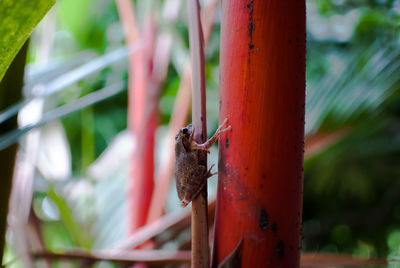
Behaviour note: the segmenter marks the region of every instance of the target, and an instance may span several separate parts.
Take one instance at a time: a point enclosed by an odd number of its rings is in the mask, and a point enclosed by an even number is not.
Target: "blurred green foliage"
[[[104,1],[82,0],[71,0],[69,1],[61,1],[58,7],[61,20],[66,27],[75,37],[80,49],[94,49],[103,53],[109,44],[106,34],[110,25],[118,21],[119,21],[115,1]]]
[[[330,101],[318,109],[307,107],[306,121],[310,124],[310,115],[325,113],[319,124],[309,125],[308,130],[329,132],[338,129],[348,129],[349,133],[324,150],[305,160],[304,187],[303,246],[305,250],[347,253],[367,257],[375,257],[398,256],[398,242],[395,235],[400,225],[400,221],[398,213],[400,201],[400,135],[400,82],[398,78],[399,44],[400,1],[327,1],[308,1],[309,7],[318,12],[312,14],[308,13],[308,22],[321,22],[318,26],[327,29],[320,34],[315,29],[308,32],[307,55],[307,85],[308,94],[318,91],[328,91],[325,96],[319,95]],[[336,31],[329,28],[328,23],[337,22],[333,18],[337,17],[344,22],[348,14],[356,14],[352,23],[337,26],[353,29],[351,35],[345,40],[339,31],[346,31],[340,28]],[[307,104],[319,105],[320,98],[308,98]],[[334,90],[328,90],[333,83]],[[328,37],[325,31],[331,31]],[[376,97],[368,99],[367,95]],[[358,105],[360,99],[364,101]],[[309,30],[313,27],[308,25]]]

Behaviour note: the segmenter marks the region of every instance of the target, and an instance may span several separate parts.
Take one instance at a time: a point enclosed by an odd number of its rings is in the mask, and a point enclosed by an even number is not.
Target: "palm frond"
[[[310,134],[322,127],[335,128],[346,124],[364,114],[366,116],[376,115],[382,110],[378,108],[398,90],[397,84],[400,82],[400,68],[399,53],[396,53],[397,49],[390,44],[383,44],[377,41],[365,48],[354,48],[350,50],[342,51],[338,49],[325,55],[321,53],[316,53],[310,52],[312,58],[322,57],[330,67],[328,71],[322,78],[313,76],[309,77],[307,84],[306,111],[306,134]]]
[[[22,128],[13,130],[1,136],[0,137],[0,150],[1,150],[16,142],[20,137],[29,131],[34,128],[39,127],[52,120],[60,118],[94,104],[98,102],[102,101],[121,92],[124,88],[123,83],[119,82],[96,91],[85,96],[81,98],[70,104],[66,104],[44,114],[41,120],[34,124],[26,126]]]
[[[129,48],[125,47],[119,48],[89,61],[89,62],[79,65],[65,73],[62,72],[67,69],[56,66],[47,70],[49,73],[38,72],[38,74],[31,74],[32,82],[28,83],[24,90],[28,94],[25,99],[11,106],[0,113],[0,124],[19,112],[22,107],[26,105],[31,101],[37,98],[41,98],[50,96],[64,89],[68,86],[86,77],[91,74],[100,70],[124,58],[128,55],[139,49],[141,45],[138,43]],[[75,65],[75,60],[66,64],[66,66]],[[39,74],[43,77],[40,79],[37,77]],[[54,72],[58,74],[54,78]]]

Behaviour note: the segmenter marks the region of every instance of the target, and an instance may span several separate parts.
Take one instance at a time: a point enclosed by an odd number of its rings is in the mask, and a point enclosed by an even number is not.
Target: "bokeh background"
[[[125,38],[115,0],[59,0],[36,29],[31,37],[25,77],[24,98],[34,100],[19,110],[19,129],[11,137],[11,141],[20,138],[21,149],[18,154],[14,185],[4,262],[7,267],[23,267],[19,257],[19,246],[17,214],[23,209],[31,211],[31,220],[38,227],[30,240],[42,239],[44,247],[54,252],[72,249],[105,249],[128,236],[128,223],[127,188],[133,143],[127,130],[128,53],[125,47]],[[306,145],[304,169],[304,206],[302,246],[304,251],[348,254],[362,257],[389,258],[391,267],[399,267],[400,245],[400,0],[307,0]],[[167,73],[161,84],[155,152],[156,170],[165,159],[167,147],[165,139],[176,96],[189,54],[187,7],[178,0],[174,8],[166,9],[164,0],[135,1],[137,19],[142,28],[150,17],[155,18],[157,31],[172,37],[171,55]],[[211,134],[218,125],[218,97],[220,16],[218,8],[213,20],[214,25],[206,52],[207,105],[208,129]],[[180,209],[173,184],[164,208],[167,214]],[[179,236],[165,244],[164,248],[179,248],[184,239]],[[215,195],[217,177],[210,179],[209,192],[211,200]],[[210,156],[210,163],[218,162],[216,146]],[[111,262],[98,262],[94,267],[115,267]],[[169,18],[176,13],[176,19],[172,24]],[[102,94],[92,95],[105,88]],[[45,88],[45,94],[37,95]]]

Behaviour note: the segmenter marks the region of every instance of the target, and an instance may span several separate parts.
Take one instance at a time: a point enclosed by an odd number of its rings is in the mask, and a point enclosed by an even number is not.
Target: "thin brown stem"
[[[138,262],[145,263],[151,266],[163,267],[169,264],[182,264],[190,262],[190,252],[186,251],[149,250],[123,251],[107,251],[103,250],[101,251],[87,252],[79,251],[56,253],[45,251],[37,251],[30,254],[36,259],[41,259],[58,260],[62,259],[67,260],[81,260],[93,262],[102,261],[106,261],[128,263],[136,263]]]
[[[303,252],[301,255],[301,267],[331,267],[335,266],[336,267],[340,266],[357,267],[373,266],[378,265],[387,265],[387,260],[383,259],[374,259],[360,258],[349,255],[336,254],[324,253],[309,253]]]
[[[207,137],[206,122],[206,98],[205,85],[204,54],[203,45],[204,41],[200,19],[200,6],[198,0],[188,0],[189,27],[189,36],[192,67],[192,123],[194,127],[194,141],[200,144],[206,141]],[[207,183],[205,183],[204,188],[197,198],[192,201],[192,255],[191,266],[196,268],[199,267],[209,267],[209,252],[207,214]],[[203,151],[198,151],[199,164],[207,167],[207,154]]]

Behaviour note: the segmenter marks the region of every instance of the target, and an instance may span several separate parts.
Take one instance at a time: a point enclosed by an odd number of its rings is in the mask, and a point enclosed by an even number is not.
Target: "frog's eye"
[[[187,134],[188,132],[188,128],[183,128],[182,131],[183,134]]]

